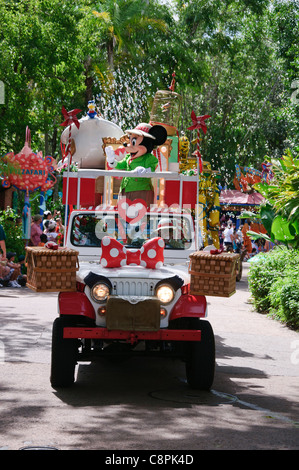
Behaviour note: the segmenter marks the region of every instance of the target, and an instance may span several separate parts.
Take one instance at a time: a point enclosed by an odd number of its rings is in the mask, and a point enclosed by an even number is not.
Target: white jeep
[[[206,390],[210,389],[214,379],[215,356],[214,335],[210,324],[205,318],[207,314],[207,302],[205,296],[189,294],[190,276],[188,272],[189,255],[195,251],[195,230],[192,216],[187,212],[155,210],[144,212],[139,218],[129,219],[115,207],[73,211],[70,215],[66,243],[67,247],[79,251],[79,268],[77,272],[77,292],[60,292],[58,297],[59,317],[54,321],[53,328],[51,371],[51,383],[54,388],[70,386],[75,381],[75,368],[77,361],[91,360],[95,356],[114,355],[160,355],[178,358],[186,362],[186,379],[191,387]],[[155,265],[146,263],[143,258],[145,247],[154,240],[163,240],[162,256]],[[155,249],[146,253],[148,259],[156,257]],[[119,267],[116,261],[122,252]],[[110,259],[104,257],[104,248]],[[110,242],[114,248],[109,250]]]

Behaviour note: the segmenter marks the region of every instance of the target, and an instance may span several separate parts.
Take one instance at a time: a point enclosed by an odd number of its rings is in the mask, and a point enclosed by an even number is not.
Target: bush
[[[263,313],[269,313],[291,326],[297,328],[299,327],[299,250],[291,250],[284,247],[278,247],[270,252],[256,256],[250,267],[249,276],[249,288],[251,293],[254,306],[257,311]]]
[[[0,212],[0,224],[2,225],[6,235],[6,252],[16,252],[17,254],[15,261],[17,261],[18,256],[25,254],[25,250],[23,236],[22,225],[21,220],[19,224],[19,217],[15,213],[11,207],[7,207],[5,211]]]

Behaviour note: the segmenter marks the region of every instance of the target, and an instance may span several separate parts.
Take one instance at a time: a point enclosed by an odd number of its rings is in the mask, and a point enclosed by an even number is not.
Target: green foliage
[[[88,99],[100,97],[98,104],[109,107],[110,119],[118,124],[137,125],[137,121],[128,123],[128,107],[137,109],[131,116],[132,121],[148,117],[156,89],[166,89],[170,84],[172,73],[176,73],[176,91],[184,96],[179,131],[187,129],[191,124],[191,110],[195,109],[196,114],[210,114],[208,132],[201,144],[203,157],[221,172],[222,183],[231,184],[236,165],[259,167],[266,153],[280,158],[287,146],[299,145],[299,99],[291,101],[291,95],[299,97],[295,88],[299,70],[298,49],[298,1],[287,2],[262,0],[215,0],[211,1],[199,0],[162,2],[158,0],[75,0],[68,2],[57,0],[0,0],[0,80],[5,84],[5,103],[0,105],[0,156],[11,150],[17,152],[23,147],[26,125],[31,129],[33,149],[59,158],[62,115],[62,104],[68,109],[79,108],[85,112]],[[124,74],[129,78],[129,86],[122,84]],[[111,72],[116,70],[117,78],[115,82]],[[139,75],[135,91],[135,72]],[[187,135],[191,140],[195,136],[188,131]],[[127,98],[131,89],[133,97]]]
[[[254,185],[255,189],[265,197],[267,202],[260,208],[260,213],[256,216],[261,219],[271,239],[295,248],[299,248],[299,158],[288,149],[280,160],[271,160],[274,177],[271,184],[261,183]]]
[[[282,247],[278,247],[273,250],[256,256],[251,263],[249,274],[249,287],[252,297],[254,307],[258,312],[265,313],[270,313],[289,325],[296,328],[299,328],[299,251]]]
[[[269,293],[271,307],[269,311],[273,316],[285,323],[297,329],[299,328],[299,287],[298,270],[289,274],[282,279],[278,279],[271,285]]]
[[[21,222],[19,218],[13,210],[8,206],[4,212],[0,213],[0,223],[3,227],[6,235],[6,249],[7,253],[10,251],[17,253],[17,257],[25,254],[24,242],[22,236],[22,226]]]

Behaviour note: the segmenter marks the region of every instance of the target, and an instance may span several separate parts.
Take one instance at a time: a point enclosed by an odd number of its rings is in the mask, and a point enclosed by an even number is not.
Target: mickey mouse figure
[[[154,203],[154,193],[152,183],[150,178],[142,178],[142,175],[149,172],[154,172],[158,163],[158,159],[153,155],[152,151],[157,147],[163,144],[167,138],[167,131],[162,125],[152,125],[145,123],[141,123],[136,128],[126,131],[130,140],[129,144],[125,144],[127,154],[122,160],[117,161],[115,153],[110,145],[106,149],[107,161],[110,167],[121,170],[132,171],[132,177],[124,177],[121,182],[120,191],[121,195],[133,201],[135,199],[143,199],[148,207]]]

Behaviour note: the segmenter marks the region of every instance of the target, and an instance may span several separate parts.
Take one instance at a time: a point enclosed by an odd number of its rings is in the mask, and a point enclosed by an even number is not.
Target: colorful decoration
[[[76,126],[78,130],[80,126],[80,123],[76,115],[82,110],[76,109],[72,110],[68,112],[65,108],[63,105],[62,109],[62,113],[64,117],[65,121],[59,125],[66,127],[69,127],[68,146],[67,144],[66,153],[66,157],[70,156],[69,160],[69,164],[71,164],[72,157],[71,146],[71,127],[74,122],[75,127]]]
[[[42,152],[34,153],[31,148],[31,142],[30,131],[27,125],[26,132],[26,137],[25,144],[22,150],[16,155],[12,152],[5,155],[5,158],[10,162],[14,164],[18,170],[16,172],[6,176],[3,182],[4,187],[8,187],[11,185],[22,191],[28,193],[40,189],[45,192],[54,185],[56,181],[56,179],[53,173],[56,168],[56,161],[50,156],[42,157]],[[54,179],[48,179],[50,174]]]
[[[217,183],[219,172],[211,170],[211,166],[208,162],[204,162],[204,166],[203,173],[199,175],[199,184],[198,203],[200,211],[199,218],[200,225],[204,246],[208,246],[208,238],[207,234],[209,233],[213,241],[213,245],[218,249],[220,248],[220,244],[218,232],[219,232],[220,212],[220,203],[219,198],[220,194],[220,190]]]
[[[182,133],[182,135],[179,139],[179,169],[180,173],[187,172],[192,176],[193,176],[197,166],[196,161],[197,160],[193,158],[189,158],[190,145],[190,141],[184,133]],[[188,173],[183,173],[186,174]]]
[[[128,249],[125,247],[118,241],[111,237],[105,236],[102,240],[101,247],[102,245],[102,253],[100,261],[101,265],[106,268],[113,268],[125,266],[142,266],[149,269],[157,269],[163,267],[164,257],[164,248],[165,244],[163,238],[157,237],[149,240],[139,249]]]
[[[94,100],[90,100],[89,102],[88,100],[88,106],[89,112],[88,110],[87,114],[90,119],[94,119],[95,116],[97,116],[97,113],[95,109],[95,102]]]
[[[188,130],[192,130],[197,129],[199,132],[199,129],[203,129],[201,130],[203,131],[205,135],[207,131],[207,127],[205,121],[205,120],[211,117],[210,115],[205,115],[199,116],[197,117],[194,111],[191,112],[192,126],[188,128]]]
[[[63,159],[67,157],[67,176],[66,199],[65,221],[65,225],[67,228],[68,218],[68,213],[69,209],[68,207],[69,185],[69,171],[72,159],[72,152],[71,145],[72,147],[71,131],[73,123],[78,130],[81,125],[76,115],[82,110],[76,109],[72,110],[68,112],[63,105],[62,109],[62,113],[65,119],[61,126],[68,127],[69,131],[68,134],[68,144],[66,149],[66,153]],[[64,244],[66,243],[66,237],[67,231],[65,231]]]
[[[198,160],[198,172],[202,174],[203,168],[203,164],[202,157],[200,151],[200,134],[199,132],[201,128],[205,135],[207,131],[207,127],[205,121],[205,120],[211,117],[210,115],[205,115],[199,116],[197,117],[194,111],[191,112],[192,126],[187,128],[189,129],[187,130],[197,130],[197,148],[195,152],[194,151],[192,155],[196,156]]]
[[[262,171],[253,168],[247,167],[241,167],[238,165],[236,165],[236,171],[233,183],[236,189],[243,192],[247,193],[253,191],[253,185],[265,181],[268,185],[273,177],[271,170],[271,163],[263,162],[261,166],[262,166]]]
[[[16,155],[12,152],[8,153],[5,157],[7,161],[13,164],[18,171],[5,176],[3,182],[3,186],[7,188],[12,185],[18,189],[25,192],[24,208],[22,213],[23,237],[26,241],[30,238],[31,224],[31,217],[29,197],[29,193],[39,189],[42,191],[47,191],[54,186],[56,179],[53,173],[56,168],[56,160],[50,156],[42,157],[42,152],[34,153],[31,148],[31,135],[28,126],[26,127],[25,144],[21,151]]]
[[[63,159],[65,159],[69,150],[71,152],[71,161],[82,168],[91,169],[105,169],[105,155],[103,146],[104,142],[103,139],[108,137],[112,139],[120,140],[124,135],[124,131],[114,123],[106,120],[97,115],[94,99],[88,102],[88,111],[84,116],[75,122],[69,122],[71,129],[65,128],[61,135],[60,142]],[[80,110],[74,110],[75,113]],[[67,115],[66,120],[69,120]]]
[[[169,88],[173,93],[175,89],[175,71],[172,75],[172,80],[170,85]]]

